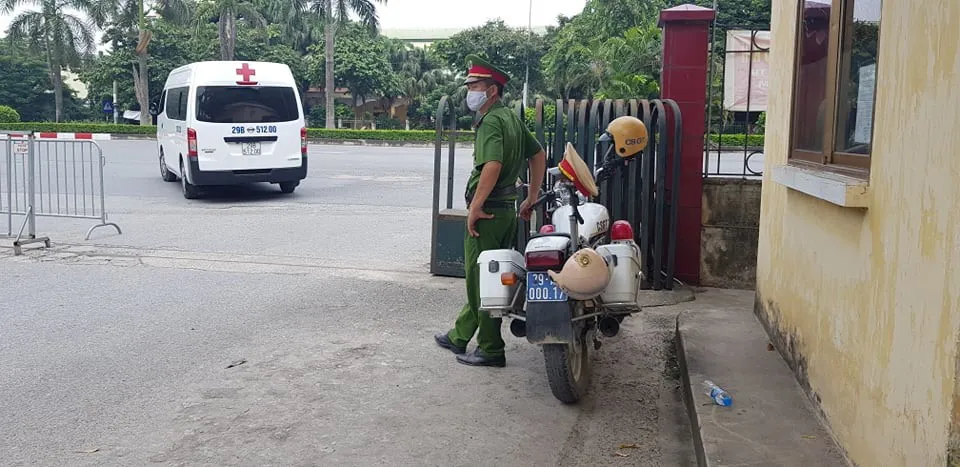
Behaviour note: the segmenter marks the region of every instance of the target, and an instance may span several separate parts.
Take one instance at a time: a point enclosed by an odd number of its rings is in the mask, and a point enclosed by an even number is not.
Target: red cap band
[[[496,70],[490,69],[480,65],[473,65],[468,72],[468,76],[488,77],[492,79],[502,85],[505,85],[507,81],[507,77],[501,73],[497,72]]]
[[[575,169],[570,162],[564,159],[558,164],[558,168],[565,177],[572,181],[576,189],[585,196],[589,196],[590,194],[585,185],[577,178]]]

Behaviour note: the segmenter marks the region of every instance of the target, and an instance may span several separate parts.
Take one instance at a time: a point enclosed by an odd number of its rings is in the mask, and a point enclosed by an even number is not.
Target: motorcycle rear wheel
[[[581,336],[574,344],[543,344],[543,350],[548,381],[553,394],[557,399],[566,404],[574,404],[580,401],[588,391],[592,369],[587,340]]]

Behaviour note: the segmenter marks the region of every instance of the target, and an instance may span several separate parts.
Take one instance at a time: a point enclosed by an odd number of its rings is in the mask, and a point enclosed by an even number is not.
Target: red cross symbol
[[[256,74],[255,70],[249,67],[248,63],[243,63],[241,68],[235,70],[238,75],[242,76],[242,81],[238,81],[237,84],[251,85],[256,84],[256,81],[252,81],[250,78]]]

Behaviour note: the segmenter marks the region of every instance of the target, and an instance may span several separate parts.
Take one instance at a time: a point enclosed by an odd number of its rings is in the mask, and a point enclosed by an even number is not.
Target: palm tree
[[[350,13],[357,15],[361,24],[367,27],[373,32],[379,32],[379,21],[375,3],[386,4],[386,0],[310,0],[311,10],[324,20],[325,64],[325,89],[326,129],[334,128],[334,93],[335,89],[334,78],[334,47],[335,33],[338,26],[350,21]]]
[[[322,23],[320,19],[308,14],[307,0],[256,0],[260,11],[264,14],[272,25],[278,26],[281,40],[303,55],[307,54],[309,45],[315,43],[320,36]]]
[[[148,13],[145,9],[144,0],[121,0],[120,7],[116,12],[115,23],[131,26],[136,21],[139,40],[135,50],[137,58],[137,64],[132,69],[136,97],[141,110],[140,120],[142,125],[152,125],[152,117],[148,111],[150,101],[149,84],[149,58],[148,45],[152,38],[152,33],[147,26],[146,19]],[[191,17],[195,6],[193,0],[155,0],[150,9],[166,20],[179,24],[185,24]]]
[[[63,70],[81,66],[84,57],[92,55],[95,50],[94,29],[103,25],[115,7],[115,2],[111,0],[0,0],[0,14],[7,15],[19,7],[29,5],[39,6],[40,10],[30,10],[20,13],[13,18],[8,29],[8,39],[12,42],[23,40],[30,48],[43,54],[47,62],[55,96],[55,122],[61,122],[63,110]],[[74,11],[89,17],[87,21],[82,20]]]
[[[198,5],[196,21],[198,29],[205,24],[215,21],[218,23],[218,34],[222,60],[233,60],[235,56],[237,32],[237,20],[241,19],[254,26],[261,27],[266,26],[267,20],[260,12],[255,4],[248,0],[206,0]]]

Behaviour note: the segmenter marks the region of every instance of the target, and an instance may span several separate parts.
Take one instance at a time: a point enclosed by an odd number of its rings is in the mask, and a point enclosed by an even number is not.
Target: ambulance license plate
[[[527,302],[563,302],[568,300],[566,293],[558,286],[557,286],[546,272],[527,272]]]
[[[242,155],[261,155],[261,142],[244,142],[246,143],[241,143]]]

